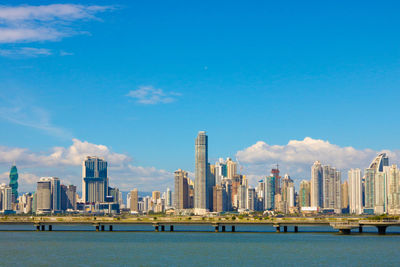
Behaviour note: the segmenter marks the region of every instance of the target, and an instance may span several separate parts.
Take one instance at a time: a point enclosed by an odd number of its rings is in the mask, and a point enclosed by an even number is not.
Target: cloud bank
[[[36,183],[40,176],[55,176],[60,178],[66,184],[71,183],[81,188],[81,165],[86,156],[97,156],[102,157],[108,162],[109,170],[110,184],[116,186],[122,190],[127,191],[137,187],[140,191],[163,190],[168,186],[171,186],[173,181],[173,174],[165,170],[160,170],[153,167],[134,166],[132,158],[128,155],[114,152],[108,147],[104,145],[91,143],[73,138],[71,147],[53,147],[50,151],[44,152],[34,152],[24,148],[13,148],[0,146],[0,165],[9,168],[15,161],[21,174],[20,183],[20,187],[28,191],[35,190]],[[0,173],[0,182],[8,182],[8,172]]]
[[[328,141],[307,137],[303,140],[291,140],[285,145],[270,145],[262,141],[258,141],[253,145],[237,152],[236,157],[245,168],[254,183],[261,178],[269,174],[271,169],[275,164],[279,164],[282,172],[288,172],[294,179],[310,179],[310,175],[311,167],[314,161],[319,160],[323,164],[332,166],[342,170],[342,181],[347,179],[347,170],[351,168],[358,168],[365,169],[373,159],[379,152],[385,152],[389,155],[390,163],[399,161],[399,152],[386,150],[381,151],[377,151],[370,149],[358,150],[352,147],[343,147],[333,144]]]
[[[87,34],[87,32],[76,30],[76,25],[80,22],[92,20],[100,20],[97,16],[98,14],[115,9],[115,6],[82,5],[74,4],[53,4],[49,5],[44,5],[34,6],[30,5],[14,6],[10,6],[0,5],[0,44],[5,44],[12,45],[26,43],[53,41],[59,41],[67,37],[80,34]],[[42,48],[12,47],[10,48],[3,48],[0,52],[0,56],[10,57],[14,55],[18,57],[25,56],[29,57],[46,56],[53,54],[50,50]]]

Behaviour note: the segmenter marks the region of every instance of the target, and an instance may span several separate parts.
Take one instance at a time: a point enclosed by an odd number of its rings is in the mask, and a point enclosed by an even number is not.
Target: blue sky
[[[126,189],[138,186],[139,190],[162,189],[173,184],[171,172],[179,168],[194,171],[194,139],[199,130],[206,130],[209,136],[209,159],[242,155],[244,168],[254,181],[276,162],[295,179],[307,178],[313,160],[321,159],[344,170],[351,167],[364,167],[376,151],[389,150],[397,160],[396,150],[400,149],[398,115],[400,69],[399,2],[353,1],[322,2],[318,1],[217,1],[129,1],[57,2],[58,6],[49,1],[5,1],[0,8],[0,130],[0,172],[4,180],[11,163],[14,159],[32,183],[39,176],[58,176],[80,186],[80,168],[75,159],[60,165],[36,160],[23,160],[24,154],[10,153],[22,148],[33,158],[51,154],[55,147],[74,150],[73,144],[102,145],[107,146],[107,152],[126,156],[124,165],[109,174]],[[305,141],[306,136],[323,143],[304,142],[311,152],[326,141],[338,148],[351,147],[360,153],[349,157],[353,164],[341,164],[332,147],[314,155],[306,162],[291,161],[281,155],[291,140]],[[243,155],[259,141],[269,145],[251,155]],[[278,155],[264,157],[273,144],[283,146]],[[83,156],[86,148],[75,156]]]

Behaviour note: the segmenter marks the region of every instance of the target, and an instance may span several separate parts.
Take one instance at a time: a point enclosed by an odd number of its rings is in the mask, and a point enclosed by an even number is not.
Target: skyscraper
[[[50,178],[51,184],[51,191],[52,204],[51,206],[53,214],[61,211],[61,192],[60,179],[56,177],[52,177]]]
[[[397,165],[392,165],[389,170],[388,179],[388,213],[391,214],[400,214],[400,171],[397,167]]]
[[[222,183],[222,179],[225,178],[226,178],[227,171],[227,167],[223,159],[221,157],[215,164],[215,184],[217,185],[221,185]]]
[[[5,213],[9,211],[12,211],[12,188],[9,186],[5,184],[1,184],[0,187],[0,211],[3,213]]]
[[[256,208],[256,195],[255,188],[249,187],[247,189],[247,199],[246,208],[251,211],[254,211]]]
[[[277,167],[272,169],[271,172],[271,177],[272,175],[275,179],[275,194],[281,194],[281,178],[278,164]]]
[[[72,185],[67,185],[69,186],[63,185],[61,185],[61,210],[63,211],[72,210],[76,210],[76,186]]]
[[[310,189],[311,185],[310,181],[304,180],[303,179],[300,183],[299,196],[299,206],[302,207],[310,207],[311,202],[310,201]]]
[[[323,206],[323,171],[321,163],[318,161],[316,161],[311,168],[311,182],[310,193],[311,207],[316,207],[318,208]]]
[[[341,187],[341,173],[334,168],[333,168],[328,165],[322,167],[323,171],[323,208],[328,209],[341,209],[341,193],[340,195]]]
[[[349,186],[347,181],[344,181],[341,186],[341,207],[343,211],[343,212],[348,213],[349,207]]]
[[[175,184],[174,191],[174,205],[176,209],[185,209],[189,208],[189,191],[188,178],[188,174],[187,172],[180,169],[174,172],[175,175],[174,180]]]
[[[130,193],[130,208],[131,212],[138,212],[138,189],[134,188],[136,189],[133,189]]]
[[[226,189],[223,187],[225,186],[217,185],[213,187],[213,211],[216,212],[221,212],[226,211],[228,210],[227,206],[228,202]]]
[[[9,175],[10,181],[9,186],[11,187],[12,191],[12,203],[16,203],[18,198],[18,173],[17,168],[15,164],[12,165]]]
[[[159,199],[161,198],[161,192],[159,191],[152,191],[152,200],[155,202]]]
[[[173,206],[172,200],[173,202],[172,194],[172,190],[171,192],[170,188],[167,188],[166,195],[166,206],[169,208]]]
[[[206,209],[211,210],[210,203],[210,194],[212,194],[212,185],[209,180],[208,169],[208,138],[205,131],[200,131],[195,141],[195,181],[194,204],[194,208],[205,211]]]
[[[88,156],[83,162],[82,167],[82,175],[83,179],[82,188],[83,201],[86,203],[94,203],[105,202],[106,197],[108,194],[108,184],[107,167],[107,163],[104,159],[96,157],[92,157]]]
[[[363,212],[362,197],[362,177],[361,170],[359,169],[352,169],[348,171],[348,176],[349,186],[348,184],[349,189],[348,193],[349,197],[349,212],[352,214],[362,214]]]
[[[233,161],[232,160],[231,158],[227,158],[226,165],[227,173],[227,177],[228,179],[232,179],[237,173],[237,163]]]
[[[275,208],[275,178],[274,176],[270,176],[265,178],[265,188],[264,205],[264,209],[267,210],[271,210]]]
[[[47,213],[51,213],[52,207],[51,186],[51,181],[49,178],[43,177],[43,179],[42,177],[38,183],[37,181],[36,202],[36,211],[38,214]]]
[[[385,153],[381,153],[376,157],[374,159],[366,170],[365,173],[365,209],[374,209],[374,213],[381,214],[387,212],[387,168],[385,171],[385,167],[389,166],[389,159]]]
[[[281,191],[282,206],[283,210],[281,210],[285,213],[288,213],[290,208],[295,206],[295,196],[294,183],[293,181],[287,173],[282,180]]]

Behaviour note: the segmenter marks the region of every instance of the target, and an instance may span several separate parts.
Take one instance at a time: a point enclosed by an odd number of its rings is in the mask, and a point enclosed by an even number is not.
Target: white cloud
[[[342,180],[347,180],[347,175],[346,171],[351,168],[358,168],[365,169],[377,154],[383,151],[377,151],[370,149],[358,150],[352,147],[342,147],[323,140],[307,137],[303,140],[291,140],[285,145],[270,145],[262,141],[259,141],[253,145],[243,150],[237,152],[236,156],[254,182],[260,178],[269,175],[270,170],[275,164],[279,164],[282,171],[287,172],[295,178],[309,179],[311,167],[314,161],[319,160],[323,164],[332,166],[342,170]],[[391,163],[399,161],[399,152],[384,150],[389,155]]]
[[[24,192],[29,191],[33,188],[34,188],[39,178],[38,176],[34,174],[28,173],[22,172],[24,173],[19,173],[18,181],[19,185],[18,191],[20,192]],[[2,172],[4,173],[0,173],[0,183],[10,184],[9,183],[9,172]]]
[[[20,47],[22,48],[4,49],[0,49],[0,56],[9,57],[32,57],[47,56],[52,55],[52,51],[48,49],[42,48],[24,47]]]
[[[43,41],[55,41],[72,35],[81,33],[73,30],[72,23],[77,21],[97,19],[96,14],[114,9],[114,6],[81,5],[69,4],[52,4],[48,5],[33,6],[29,5],[17,6],[0,6],[0,43],[19,43]]]
[[[129,155],[120,153],[113,152],[110,148],[104,145],[90,143],[86,141],[81,141],[73,138],[71,147],[53,147],[50,151],[37,153],[25,148],[13,148],[0,146],[0,165],[9,168],[12,162],[16,162],[19,171],[23,173],[27,170],[35,175],[23,174],[21,182],[25,188],[29,188],[29,190],[34,190],[35,184],[40,176],[55,176],[60,178],[63,182],[67,184],[71,183],[81,187],[81,165],[86,156],[97,156],[102,157],[108,162],[109,170],[110,184],[116,186],[122,190],[127,191],[136,187],[142,191],[149,191],[158,189],[162,190],[173,184],[173,173],[153,167],[148,167],[136,166],[132,164],[132,159]],[[3,173],[0,177],[0,181],[6,179]]]
[[[145,104],[149,104],[170,103],[174,101],[175,101],[176,96],[177,96],[181,95],[179,93],[171,92],[165,92],[161,89],[154,88],[153,86],[141,86],[136,90],[132,90],[126,95],[136,100],[137,103]]]
[[[106,145],[99,145],[90,143],[86,141],[81,141],[77,139],[72,139],[73,143],[70,147],[54,147],[48,152],[36,153],[24,148],[11,148],[0,146],[0,163],[8,163],[16,161],[18,163],[24,166],[33,167],[56,166],[60,166],[64,165],[69,166],[78,166],[82,164],[82,162],[86,156],[96,156],[103,157],[112,165],[122,165],[132,160],[128,155],[111,152]]]

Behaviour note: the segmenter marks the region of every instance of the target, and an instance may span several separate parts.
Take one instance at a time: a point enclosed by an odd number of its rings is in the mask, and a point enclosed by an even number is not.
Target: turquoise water
[[[273,233],[271,227],[269,232],[214,233],[210,232],[172,232],[121,231],[107,232],[81,231],[54,231],[50,232],[18,231],[0,231],[0,261],[2,266],[95,266],[125,265],[136,266],[249,266],[253,265],[264,266],[268,265],[281,266],[317,265],[321,266],[372,266],[376,265],[389,266],[398,266],[400,258],[400,234],[377,235],[375,229],[371,228],[374,233],[356,234],[346,236],[331,232],[330,228],[315,228],[305,229],[300,233]]]

